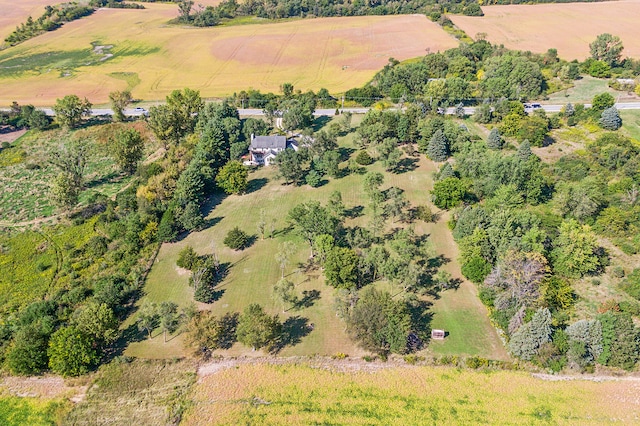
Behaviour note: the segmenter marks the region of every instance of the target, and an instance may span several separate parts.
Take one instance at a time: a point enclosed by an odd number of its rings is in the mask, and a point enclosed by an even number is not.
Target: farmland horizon
[[[326,88],[332,93],[340,93],[368,82],[392,57],[401,61],[457,46],[457,40],[423,15],[340,17],[290,20],[263,24],[196,28],[167,25],[177,14],[177,6],[151,3],[143,10],[117,9],[99,9],[91,16],[66,24],[58,30],[46,33],[0,52],[0,103],[5,104],[15,101],[42,106],[52,105],[56,99],[71,93],[87,98],[95,104],[107,103],[109,92],[129,89],[135,99],[150,101],[161,100],[173,90],[188,87],[198,90],[204,98],[227,97],[238,91],[252,89],[268,92],[278,92],[281,83],[289,82],[302,91]]]

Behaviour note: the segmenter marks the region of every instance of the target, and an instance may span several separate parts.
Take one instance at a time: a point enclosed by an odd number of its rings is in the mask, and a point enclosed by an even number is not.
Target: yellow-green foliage
[[[33,426],[46,426],[58,424],[58,421],[61,416],[69,407],[69,403],[57,401],[45,401],[34,398],[23,398],[8,395],[0,397],[0,423],[4,426],[22,426],[26,425]]]
[[[13,147],[6,148],[0,149],[0,167],[4,167],[16,164],[19,164],[23,162],[26,156],[25,151],[21,149]]]
[[[187,425],[237,424],[275,425],[280,424],[327,424],[378,425],[409,424],[413,425],[458,424],[566,424],[592,425],[614,422],[635,422],[640,412],[640,404],[635,399],[637,383],[628,382],[546,381],[532,377],[529,373],[500,371],[474,371],[440,367],[410,367],[368,371],[365,364],[363,371],[346,373],[300,365],[275,366],[263,365],[243,365],[205,378],[196,387],[193,406],[183,423]]]
[[[57,269],[56,251],[54,245],[42,234],[28,231],[12,238],[0,237],[0,271],[0,306],[7,308],[20,306],[43,296],[47,290]]]
[[[0,237],[0,296],[0,312],[23,306],[43,297],[62,286],[69,280],[67,276],[57,276],[64,262],[69,259],[73,250],[82,247],[92,236],[97,235],[94,230],[95,218],[79,226],[48,228],[38,232],[28,231],[11,236],[4,236]],[[93,262],[85,266],[94,268],[98,265]],[[89,271],[83,271],[81,267],[79,272],[84,272],[87,276],[91,275]]]

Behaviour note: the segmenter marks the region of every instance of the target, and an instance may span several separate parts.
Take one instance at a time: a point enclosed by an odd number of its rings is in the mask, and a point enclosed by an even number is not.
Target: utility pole
[[[346,96],[342,95],[342,106],[341,110],[342,108],[341,113],[342,113],[344,109],[344,105],[345,97]]]

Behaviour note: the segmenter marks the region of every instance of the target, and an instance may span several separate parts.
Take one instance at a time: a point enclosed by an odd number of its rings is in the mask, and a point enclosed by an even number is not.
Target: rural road
[[[629,110],[640,109],[640,102],[627,102],[625,103],[617,103],[613,106],[620,110]],[[264,115],[263,110],[259,109],[238,109],[240,116],[259,116]],[[553,105],[549,104],[541,104],[541,108],[547,112],[560,112],[564,104]],[[91,110],[93,116],[112,115],[112,110],[107,108],[95,108]],[[314,116],[331,116],[335,115],[335,109],[315,109]],[[141,116],[146,114],[147,110],[133,109],[125,109],[124,114],[128,116]],[[340,111],[349,112],[356,114],[364,114],[371,108],[345,108]],[[475,107],[465,107],[464,109],[466,114],[470,115],[475,112]],[[51,108],[40,108],[49,116],[55,115]],[[451,107],[446,110],[446,114],[454,114],[455,108]],[[585,104],[585,107],[591,107],[591,104]]]

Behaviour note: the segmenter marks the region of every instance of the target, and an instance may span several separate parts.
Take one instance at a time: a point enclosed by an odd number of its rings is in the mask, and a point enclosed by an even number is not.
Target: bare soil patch
[[[13,142],[26,133],[26,129],[16,130],[9,127],[5,126],[0,128],[0,142],[7,142],[11,143]]]
[[[610,33],[620,37],[625,47],[624,54],[630,57],[640,57],[640,29],[637,24],[640,20],[640,0],[622,0],[613,2],[555,4],[521,5],[502,5],[482,7],[485,17],[470,17],[458,15],[448,16],[454,23],[472,37],[479,33],[487,33],[487,39],[493,43],[503,44],[509,48],[541,53],[550,48],[557,48],[560,57],[568,60],[577,59],[583,60],[589,56],[589,45],[599,34]]]
[[[65,383],[64,379],[58,376],[46,376],[39,377],[23,377],[9,376],[2,379],[2,387],[6,388],[11,395],[22,397],[35,397],[47,399],[55,399],[63,397],[67,397],[77,403],[82,399],[77,397],[84,395],[88,387],[73,385]]]

